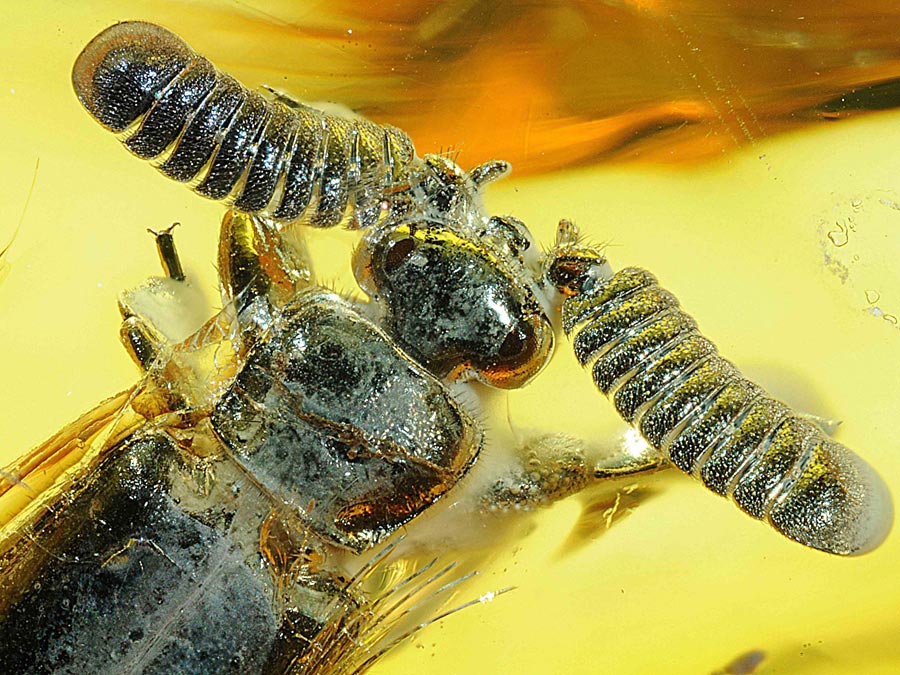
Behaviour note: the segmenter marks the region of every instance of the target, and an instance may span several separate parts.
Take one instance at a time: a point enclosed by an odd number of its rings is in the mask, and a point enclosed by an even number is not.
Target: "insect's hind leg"
[[[647,475],[668,465],[663,455],[640,439],[634,440],[628,431],[616,451],[590,452],[583,441],[563,434],[543,434],[524,441],[503,473],[491,482],[481,497],[482,508],[488,511],[499,512],[518,510],[528,511],[544,507],[595,486],[606,480]]]
[[[226,213],[223,219],[219,241],[218,264],[224,303],[233,303],[240,315],[258,299],[265,299],[275,308],[280,307],[295,298],[302,289],[310,285],[312,277],[311,264],[299,228],[279,229],[270,219],[233,210]]]

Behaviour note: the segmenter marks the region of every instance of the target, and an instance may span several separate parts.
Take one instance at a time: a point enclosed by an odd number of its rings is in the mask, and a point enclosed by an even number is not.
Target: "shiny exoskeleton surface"
[[[408,521],[450,488],[473,462],[482,442],[476,425],[435,378],[396,347],[388,337],[337,296],[322,291],[301,295],[279,312],[262,339],[253,344],[234,383],[216,405],[211,421],[219,438],[263,486],[286,501],[315,503],[307,515],[309,527],[337,544],[362,552]]]
[[[369,226],[380,218],[385,196],[392,186],[405,179],[415,151],[407,135],[394,127],[380,126],[362,118],[347,119],[300,104],[291,107],[250,90],[219,70],[170,31],[150,23],[128,22],[113,25],[93,39],[80,55],[73,70],[73,83],[80,101],[96,120],[119,135],[126,146],[138,156],[152,161],[162,173],[176,180],[191,183],[196,192],[212,199],[225,200],[241,210],[266,215],[281,222],[303,218],[307,224],[326,227],[340,223],[349,208],[358,226]]]
[[[732,498],[739,507],[754,518],[765,520],[786,536],[808,546],[833,553],[853,555],[870,551],[885,539],[892,523],[891,499],[885,484],[865,461],[740,374],[697,329],[696,321],[682,310],[676,298],[643,269],[628,268],[612,274],[599,251],[577,248],[571,224],[563,222],[557,251],[546,263],[546,276],[567,296],[562,309],[563,329],[572,336],[575,353],[581,365],[590,366],[595,386],[612,400],[621,417],[638,428],[645,439],[682,471],[699,479],[713,492]]]
[[[381,611],[349,574],[342,558],[371,549],[446,493],[469,469],[482,447],[482,431],[442,383],[400,349],[392,339],[348,301],[309,283],[303,256],[289,252],[275,231],[253,217],[230,212],[223,221],[220,257],[227,309],[196,333],[174,345],[138,311],[142,293],[169,294],[156,278],[120,297],[125,345],[147,374],[125,401],[135,429],[115,445],[98,445],[65,491],[34,502],[0,541],[4,592],[0,610],[0,664],[17,672],[73,672],[133,669],[148,673],[292,673],[357,672],[378,655],[378,641],[396,639],[389,614],[409,609],[401,600]],[[403,602],[428,605],[427,584],[400,591]],[[107,654],[109,635],[119,635],[113,660]],[[280,264],[277,274],[266,272],[274,256]]]
[[[66,518],[52,520],[37,532],[30,553],[47,557],[40,570],[31,574],[28,589],[17,598],[6,597],[0,642],[0,662],[7,673],[159,672],[204,674],[265,672],[266,661],[280,635],[282,619],[273,607],[274,581],[270,575],[257,573],[240,541],[256,534],[233,527],[236,516],[250,504],[250,494],[223,500],[217,492],[212,499],[179,499],[177,468],[179,452],[168,435],[142,432],[112,450],[97,469],[102,480],[90,480],[65,510]],[[5,568],[4,594],[12,593],[8,576],[20,570]],[[26,566],[21,555],[17,566]]]
[[[25,622],[16,641],[0,644],[0,662],[65,673],[65,646],[84,643],[86,655],[103,652],[102,636],[123,632],[119,608],[134,593],[154,594],[165,611],[139,611],[115,666],[154,672],[192,672],[201,660],[214,672],[283,673],[358,672],[377,659],[427,606],[444,571],[419,581],[414,574],[394,589],[364,588],[378,565],[351,576],[362,563],[352,556],[368,552],[439,499],[467,473],[481,450],[484,432],[439,379],[480,380],[499,387],[521,386],[539,372],[552,352],[552,332],[531,270],[522,254],[531,245],[526,227],[511,217],[489,217],[483,212],[479,188],[509,171],[506,162],[490,162],[467,173],[445,157],[405,155],[400,163],[393,142],[403,133],[362,122],[352,129],[348,170],[331,137],[346,130],[345,121],[292,105],[295,152],[273,164],[264,158],[273,122],[260,122],[255,136],[240,133],[232,146],[227,141],[257,98],[270,120],[286,119],[283,105],[238,88],[232,112],[219,108],[236,85],[165,29],[145,24],[119,24],[98,35],[79,58],[72,76],[80,99],[99,122],[121,133],[128,147],[177,179],[190,180],[207,197],[214,178],[231,175],[227,199],[247,213],[229,212],[223,220],[218,265],[225,309],[197,332],[176,338],[148,308],[180,292],[174,279],[153,279],[119,297],[124,345],[145,374],[135,389],[122,395],[124,410],[103,421],[116,429],[117,442],[94,441],[77,477],[95,495],[88,501],[68,498],[79,490],[61,480],[56,494],[34,501],[0,542],[8,586],[58,589],[52,581],[75,575],[72,585],[103,591],[112,562],[176,561],[150,585],[122,583],[109,607],[83,602],[76,621],[63,611],[45,626]],[[281,199],[297,188],[313,195],[302,221],[317,226],[337,224],[346,209],[368,232],[357,252],[356,273],[373,302],[366,308],[313,285],[305,249],[283,234],[274,219],[295,220]],[[261,596],[272,599],[257,622],[231,631],[227,612],[215,625],[203,620],[224,597],[212,592],[222,585],[252,604]],[[170,513],[215,528],[214,548],[190,544],[192,556],[183,560],[166,529]],[[155,451],[166,459],[152,501],[117,476]],[[0,619],[4,623],[45,604],[52,610],[55,594],[10,593]],[[384,246],[405,233],[427,233],[411,276],[399,248],[385,258]],[[369,131],[385,151],[365,167],[357,145]],[[204,569],[207,554],[222,558],[219,548],[234,552],[214,584]],[[65,433],[88,439],[101,422],[90,413]],[[103,538],[80,537],[76,524],[100,515]],[[103,518],[104,507],[124,501],[134,504],[131,519]],[[156,236],[165,269],[176,258],[168,229]],[[296,186],[289,170],[314,155],[313,171]],[[305,115],[314,115],[317,134],[302,136]],[[249,200],[261,184],[266,191],[266,206]],[[260,633],[252,648],[247,646],[245,628]],[[185,635],[215,631],[192,642]],[[191,93],[209,85],[205,98]]]
[[[79,99],[93,116],[162,172],[236,208],[223,219],[218,259],[223,309],[199,329],[180,334],[151,310],[185,290],[176,279],[153,279],[119,297],[124,344],[142,371],[141,381],[68,426],[2,475],[0,499],[27,493],[28,502],[0,531],[0,671],[37,673],[359,673],[431,616],[436,594],[454,586],[427,565],[392,585],[380,583],[392,545],[385,542],[464,481],[488,437],[457,393],[472,379],[501,389],[523,386],[538,374],[552,354],[553,334],[548,312],[562,293],[562,322],[583,365],[591,364],[595,383],[650,443],[645,451],[594,461],[574,439],[557,434],[525,443],[511,471],[481,485],[478,511],[525,510],[572,495],[600,479],[637,474],[670,462],[802,544],[837,554],[859,554],[878,545],[891,525],[890,498],[881,480],[861,459],[738,374],[647,271],[629,269],[613,274],[601,251],[579,246],[576,228],[564,221],[556,246],[540,260],[526,226],[511,216],[488,216],[481,202],[481,187],[510,170],[506,162],[491,161],[466,172],[445,156],[418,157],[403,131],[265,98],[222,74],[169,31],[146,23],[123,23],[98,34],[79,57],[72,76]],[[354,272],[370,303],[351,301],[314,284],[305,249],[285,222],[332,226],[349,216],[365,230],[355,254]],[[166,270],[180,269],[167,229],[156,239]]]
[[[192,184],[199,193],[229,202],[242,211],[319,226],[337,225],[349,209],[354,225],[371,230],[355,262],[359,283],[385,309],[387,329],[408,353],[438,375],[459,379],[476,379],[503,388],[520,387],[538,372],[552,352],[552,330],[540,304],[534,280],[518,255],[530,246],[527,229],[512,218],[484,216],[479,188],[509,171],[507,162],[491,161],[467,173],[444,156],[417,157],[409,138],[396,128],[326,114],[298,103],[291,107],[244,88],[189,48],[181,38],[154,24],[127,22],[110,27],[95,37],[78,57],[71,76],[81,103],[101,124],[118,133],[129,150],[154,162],[164,174]]]
[[[479,204],[477,180],[486,180],[491,164],[466,174],[449,159],[431,156],[425,159],[430,175],[427,181],[415,190],[417,210],[402,218],[390,218],[367,233],[356,252],[354,264],[358,284],[383,308],[385,328],[409,354],[439,376],[454,379],[476,379],[498,388],[518,388],[532,379],[546,363],[553,350],[553,330],[540,300],[541,292],[523,254],[531,247],[528,229],[510,217],[483,217]]]

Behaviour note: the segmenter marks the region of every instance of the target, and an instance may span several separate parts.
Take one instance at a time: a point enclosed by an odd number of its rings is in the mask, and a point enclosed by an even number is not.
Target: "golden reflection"
[[[462,150],[467,166],[499,155],[510,160],[520,174],[607,159],[672,162],[711,157],[799,126],[869,110],[895,107],[900,99],[900,46],[896,37],[900,24],[895,7],[889,2],[833,3],[826,6],[807,0],[788,3],[614,0],[483,3],[429,1],[390,3],[371,9],[354,2],[247,2],[212,5],[200,15],[180,21],[179,32],[210,36],[194,47],[240,77],[268,81],[308,99],[337,100],[380,121],[390,121],[410,132],[423,152],[451,147]]]

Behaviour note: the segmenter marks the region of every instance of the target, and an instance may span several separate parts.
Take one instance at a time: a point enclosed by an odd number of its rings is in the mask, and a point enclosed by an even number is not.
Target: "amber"
[[[222,210],[135,162],[109,137],[105,144],[72,96],[67,74],[80,48],[100,29],[126,17],[159,22],[189,39],[191,45],[250,86],[266,84],[307,100],[336,101],[409,132],[420,151],[452,150],[466,169],[493,156],[513,161],[513,176],[488,189],[490,211],[514,213],[547,245],[560,216],[570,217],[619,264],[646,267],[663,279],[729,358],[796,408],[844,421],[836,437],[877,464],[898,494],[900,470],[896,438],[900,297],[895,89],[900,15],[894,2],[672,2],[420,3],[200,2],[99,2],[84,5],[50,1],[13,7],[0,27],[0,49],[6,68],[0,116],[3,199],[0,203],[0,400],[5,466],[105,398],[134,384],[135,369],[118,345],[115,294],[159,269],[145,230],[181,220],[179,240],[186,272],[215,298],[214,250]],[[892,673],[898,669],[897,538],[863,559],[836,560],[789,542],[689,481],[660,477],[655,499],[617,511],[613,530],[593,527],[576,550],[562,545],[586,523],[604,523],[603,510],[570,501],[532,521],[531,537],[495,540],[496,555],[480,566],[479,592],[515,585],[517,591],[454,616],[384,663],[379,672],[668,673],[712,673],[737,665],[761,673]],[[494,434],[540,427],[616,445],[622,437],[615,414],[561,341],[551,367],[528,389],[494,402]],[[334,233],[316,239],[315,273],[344,291],[355,287],[347,261],[359,235]],[[829,485],[809,483],[808,494],[829,494]]]

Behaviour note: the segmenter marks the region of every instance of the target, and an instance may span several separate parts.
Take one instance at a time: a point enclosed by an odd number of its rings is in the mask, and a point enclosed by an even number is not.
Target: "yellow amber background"
[[[804,63],[804,47],[836,38],[849,25],[848,63],[875,64],[871,80],[887,79],[900,43],[878,42],[879,29],[897,22],[898,9],[883,3],[835,3],[817,16],[814,3],[756,3],[752,20],[730,26],[717,2],[546,4],[564,17],[544,31],[537,62],[547,56],[546,40],[553,39],[555,63],[566,63],[567,86],[555,88],[551,70],[542,88],[528,89],[529,38],[513,8],[483,24],[509,54],[458,62],[444,89],[417,109],[412,92],[429,92],[430,70],[391,76],[391,17],[383,18],[373,49],[347,57],[333,35],[358,23],[348,3],[328,13],[318,3],[239,3],[34,2],[0,9],[0,185],[0,248],[12,237],[28,200],[15,242],[0,264],[1,463],[7,463],[101,400],[133,383],[136,371],[118,343],[117,291],[159,271],[148,229],[181,220],[178,241],[187,272],[215,298],[214,245],[221,207],[196,197],[132,158],[80,108],[69,83],[71,65],[86,40],[114,21],[139,18],[161,22],[251,86],[271,79],[285,63],[296,76],[304,62],[286,49],[315,47],[306,77],[326,78],[321,89],[300,96],[372,103],[366,113],[407,126],[418,117],[464,120],[458,125],[410,128],[422,151],[434,150],[442,127],[465,167],[489,153],[523,145],[520,116],[498,125],[495,97],[508,97],[517,110],[585,106],[578,121],[533,119],[536,151],[516,157],[531,174],[507,179],[488,191],[490,210],[521,216],[546,243],[559,217],[573,218],[596,241],[608,242],[613,265],[645,265],[681,298],[705,331],[743,370],[800,409],[844,421],[836,436],[871,462],[900,496],[900,357],[900,271],[900,136],[897,113],[890,110],[829,123],[799,112],[854,80],[850,66],[832,71],[828,86],[803,89],[805,100],[782,101],[793,74],[791,62],[771,64],[751,46],[796,40],[794,64]],[[500,550],[467,595],[515,584],[516,591],[431,627],[377,668],[379,673],[713,673],[751,649],[767,653],[757,673],[894,673],[900,670],[900,543],[894,535],[876,552],[858,559],[839,559],[792,544],[685,478],[672,476],[659,494],[591,544],[564,555],[560,550],[579,514],[571,501],[537,517],[535,530],[513,548]],[[612,444],[622,428],[563,343],[554,362],[536,385],[510,396],[510,420],[521,428],[544,427]],[[646,18],[641,30],[614,44],[613,66],[663,46],[659,68],[678,70],[687,89],[672,91],[647,81],[610,86],[609,74],[577,65],[587,45],[616,36],[614,27],[594,32],[569,16],[597,7]],[[577,126],[602,109],[609,119],[664,108],[669,100],[690,108],[695,123],[622,151],[602,133]],[[432,40],[439,70],[442,42],[455,13],[469,17],[478,3],[457,2],[429,8],[419,40]],[[325,279],[349,288],[349,248],[354,237],[344,234],[319,243],[333,253],[323,264]],[[796,14],[797,32],[763,28],[767,11]],[[477,83],[499,70],[519,75],[487,93]],[[735,41],[703,42],[711,16]],[[577,168],[562,169],[567,147]],[[328,52],[335,54],[333,80],[328,78]],[[412,2],[392,4],[393,10],[416,8]]]

